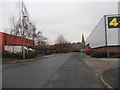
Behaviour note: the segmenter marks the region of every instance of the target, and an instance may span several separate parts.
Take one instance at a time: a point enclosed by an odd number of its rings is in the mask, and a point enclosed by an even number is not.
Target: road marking
[[[104,71],[100,74],[102,75],[97,75],[101,81],[102,84],[107,88],[113,90],[113,87],[108,84],[102,77],[102,76],[104,72]]]

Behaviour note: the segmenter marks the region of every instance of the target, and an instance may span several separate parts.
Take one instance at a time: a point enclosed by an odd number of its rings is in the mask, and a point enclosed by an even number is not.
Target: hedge
[[[107,53],[105,52],[92,52],[91,57],[100,58],[106,58],[107,57]]]
[[[5,51],[3,51],[2,54],[2,58],[13,58],[22,59],[22,54],[20,53],[12,53]],[[26,59],[33,58],[40,53],[31,51],[27,53],[26,52],[25,57]]]
[[[91,55],[91,57],[100,58],[107,58],[108,56],[108,52],[93,52]],[[112,58],[120,58],[120,52],[109,52],[109,57]]]

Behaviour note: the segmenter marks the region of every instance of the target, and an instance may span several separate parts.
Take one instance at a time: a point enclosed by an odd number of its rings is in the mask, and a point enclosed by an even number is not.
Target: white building
[[[86,40],[85,46],[86,44],[86,49],[89,50],[88,47],[92,49],[92,50],[103,51],[116,52],[120,52],[120,39],[117,37],[120,36],[120,15],[116,14],[118,15],[105,15],[97,25],[91,33]]]

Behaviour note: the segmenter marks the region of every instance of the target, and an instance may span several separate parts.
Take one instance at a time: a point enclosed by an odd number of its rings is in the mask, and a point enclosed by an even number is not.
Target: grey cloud
[[[31,3],[29,2],[25,2],[26,6],[30,15],[31,20],[34,21],[38,29],[42,31],[44,35],[48,37],[50,41],[51,44],[54,43],[54,42],[56,38],[59,34],[63,34],[66,38],[67,39],[72,42],[75,41],[80,41],[81,39],[81,35],[82,33],[85,34],[85,38],[87,38],[87,37],[91,32],[100,20],[105,14],[116,14],[118,11],[118,3],[116,2],[64,2],[57,3],[53,2],[35,2]],[[4,12],[3,10],[2,17],[3,22],[2,23],[2,27],[0,27],[0,29],[10,28],[9,22],[9,18],[14,15],[15,16],[17,17],[18,15],[18,10],[16,6],[16,3],[4,3],[4,5],[2,5]]]

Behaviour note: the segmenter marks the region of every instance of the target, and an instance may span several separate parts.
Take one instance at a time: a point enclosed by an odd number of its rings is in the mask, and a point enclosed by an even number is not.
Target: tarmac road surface
[[[18,63],[14,64],[9,64],[5,66],[3,64],[3,74],[2,72],[3,79],[2,77],[3,83],[2,81],[3,88],[104,88],[98,80],[92,69],[81,59],[80,54],[81,53],[73,52],[75,53],[71,53],[61,54],[56,56],[45,58],[41,59],[43,60],[38,60],[31,62]],[[9,69],[4,69],[7,67],[9,67]]]
[[[108,84],[114,88],[118,88],[118,84],[119,78],[118,79],[119,71],[117,70],[120,70],[120,67],[116,67],[118,68],[113,68],[105,71],[103,74],[103,78]]]

